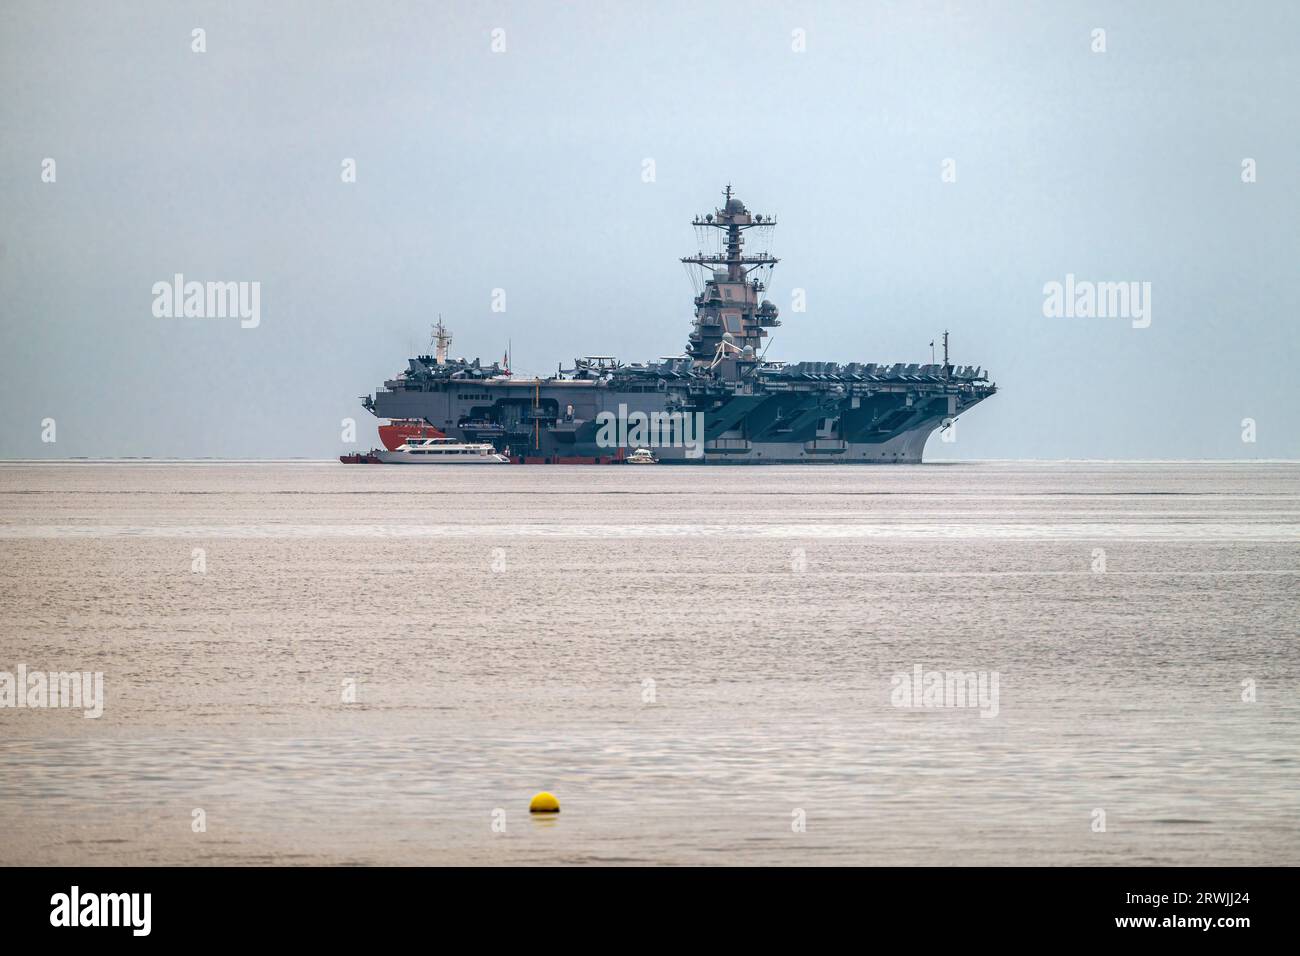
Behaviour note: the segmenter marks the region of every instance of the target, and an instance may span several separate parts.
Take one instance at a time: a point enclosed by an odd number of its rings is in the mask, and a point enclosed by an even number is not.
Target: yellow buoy
[[[543,791],[535,795],[531,800],[529,808],[530,813],[558,813],[560,810],[559,801],[554,795],[549,792]]]

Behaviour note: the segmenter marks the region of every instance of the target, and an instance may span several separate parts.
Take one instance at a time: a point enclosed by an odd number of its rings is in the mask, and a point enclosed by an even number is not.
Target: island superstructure
[[[763,351],[768,330],[781,325],[777,306],[762,296],[778,260],[767,251],[745,252],[746,235],[754,231],[769,240],[777,221],[771,216],[753,213],[726,187],[723,206],[692,220],[701,240],[699,251],[681,260],[697,279],[693,322],[683,355],[627,365],[610,356],[586,356],[551,377],[521,378],[500,364],[449,357],[449,337],[439,322],[433,354],[410,357],[406,370],[361,401],[378,418],[420,423],[463,442],[488,442],[515,461],[545,463],[596,463],[621,461],[637,447],[652,447],[659,461],[666,464],[919,463],[929,435],[997,391],[983,368],[950,364],[945,332],[942,364],[769,361]]]

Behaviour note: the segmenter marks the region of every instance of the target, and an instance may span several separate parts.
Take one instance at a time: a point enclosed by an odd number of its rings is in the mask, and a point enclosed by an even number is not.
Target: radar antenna
[[[431,344],[434,348],[436,364],[441,365],[446,364],[449,345],[452,341],[452,336],[443,325],[441,314],[439,314],[437,323],[432,326],[432,333]]]
[[[778,259],[766,251],[745,253],[745,233],[756,228],[759,236],[769,241],[776,224],[775,216],[752,213],[734,193],[729,182],[723,191],[724,203],[722,207],[692,219],[702,248],[694,255],[681,258],[696,283],[695,320],[686,351],[697,366],[714,367],[723,335],[730,335],[739,350],[749,347],[756,353],[761,350],[769,329],[780,325],[778,308],[762,296]],[[703,249],[706,235],[717,238],[717,252],[707,253]]]

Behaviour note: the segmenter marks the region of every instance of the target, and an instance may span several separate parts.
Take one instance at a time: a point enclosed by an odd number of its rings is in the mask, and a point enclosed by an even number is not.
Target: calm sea
[[[866,468],[346,467],[337,463],[88,463],[0,465],[0,670],[103,672],[103,717],[50,708],[0,708],[0,863],[401,863],[1300,864],[1300,463],[987,463]],[[558,817],[529,817],[528,798],[545,788],[561,800]]]

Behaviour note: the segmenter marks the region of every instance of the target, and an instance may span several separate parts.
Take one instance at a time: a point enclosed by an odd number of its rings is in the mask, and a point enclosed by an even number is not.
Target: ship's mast
[[[705,270],[706,279],[696,300],[695,322],[686,351],[698,363],[715,366],[720,355],[734,353],[751,362],[767,334],[766,329],[780,325],[777,306],[760,296],[778,259],[766,252],[746,255],[744,251],[744,233],[756,227],[770,235],[777,223],[774,217],[751,213],[735,195],[729,183],[723,192],[724,206],[709,214],[695,217],[692,222],[701,236],[713,229],[721,232],[720,252],[712,253],[699,252],[680,260],[684,265]],[[762,268],[769,272],[749,277]]]
[[[435,346],[435,360],[438,365],[446,365],[448,348],[452,340],[451,334],[447,331],[442,322],[441,316],[439,313],[438,321],[432,328],[433,335],[431,344]]]

